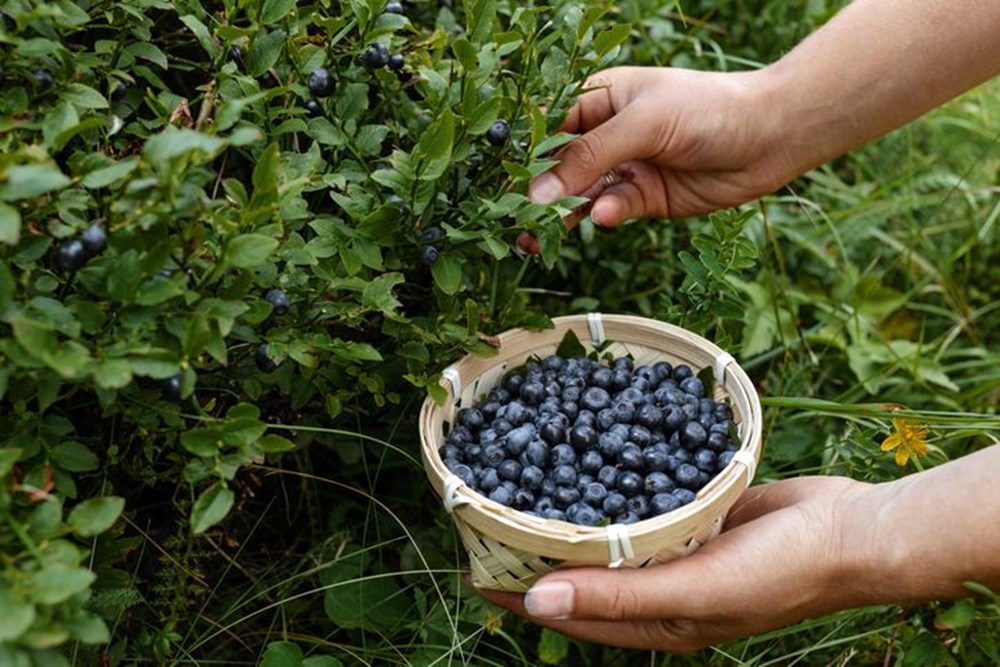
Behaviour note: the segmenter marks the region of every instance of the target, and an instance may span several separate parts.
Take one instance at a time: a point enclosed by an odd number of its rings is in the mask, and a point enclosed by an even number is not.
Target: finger
[[[530,233],[526,231],[522,231],[517,237],[516,242],[518,248],[523,252],[536,255],[541,253],[541,246],[537,239]]]
[[[604,122],[616,113],[614,99],[611,94],[615,73],[613,69],[595,75],[587,80],[582,87],[583,93],[579,95],[575,103],[560,127],[558,131],[570,133],[584,132],[597,126]]]
[[[565,146],[556,157],[558,164],[552,169],[536,177],[529,185],[529,197],[536,203],[548,204],[568,196],[583,192],[600,178],[605,173],[626,162],[648,158],[656,153],[655,143],[642,133],[634,131],[636,120],[629,111],[630,107]]]
[[[616,170],[622,181],[601,191],[592,204],[590,212],[595,224],[604,227],[614,227],[629,219],[652,217],[669,217],[670,212],[667,191],[660,171],[647,163],[633,162],[618,167]]]

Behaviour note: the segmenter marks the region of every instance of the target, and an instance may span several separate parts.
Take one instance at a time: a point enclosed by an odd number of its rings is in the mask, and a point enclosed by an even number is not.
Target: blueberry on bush
[[[334,89],[334,81],[332,76],[328,69],[320,67],[311,72],[308,78],[307,83],[309,90],[314,96],[322,98],[331,95]]]
[[[86,264],[88,257],[87,251],[83,241],[76,239],[71,239],[60,244],[57,251],[56,260],[57,267],[64,272],[73,272],[81,268]]]
[[[387,65],[390,70],[398,72],[402,70],[405,65],[405,58],[401,53],[397,53],[389,56],[388,60]]]
[[[384,44],[378,42],[367,47],[361,54],[360,59],[362,63],[373,69],[378,69],[386,66],[389,61],[389,56],[388,47]]]
[[[266,291],[263,297],[272,307],[272,314],[277,317],[281,317],[287,313],[290,307],[290,300],[285,292],[277,288],[271,288]]]
[[[51,74],[44,70],[39,70],[34,73],[35,81],[39,92],[46,92],[55,87],[55,81]]]
[[[430,245],[424,247],[421,251],[421,259],[423,263],[429,266],[435,263],[438,259],[440,253],[436,247]]]
[[[486,136],[487,140],[492,146],[499,147],[503,146],[508,141],[510,134],[510,126],[506,121],[501,119],[493,123],[487,131]]]
[[[98,222],[94,222],[80,237],[88,258],[93,257],[103,252],[107,245],[107,237],[104,227]]]
[[[268,343],[260,343],[257,349],[255,361],[258,369],[265,373],[273,373],[277,368],[277,364],[267,353]]]
[[[179,373],[164,379],[161,383],[161,394],[164,399],[173,402],[177,402],[180,400],[183,381],[183,374]]]
[[[391,14],[402,14],[404,10],[402,3],[397,0],[391,0],[384,6],[384,13]]]

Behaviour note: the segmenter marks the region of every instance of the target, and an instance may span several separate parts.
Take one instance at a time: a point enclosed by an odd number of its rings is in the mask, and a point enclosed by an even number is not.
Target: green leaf
[[[191,521],[192,533],[199,534],[223,520],[231,509],[234,501],[234,492],[219,483],[215,483],[204,491],[195,502],[192,512]]]
[[[902,664],[908,667],[929,667],[938,664],[944,653],[940,643],[936,637],[929,632],[921,631],[906,645]]]
[[[119,389],[128,385],[132,380],[132,365],[128,360],[122,359],[108,359],[98,364],[94,370],[93,376],[96,383],[101,389]]]
[[[296,4],[296,0],[264,0],[261,7],[259,22],[262,25],[267,26],[275,23],[281,20]]]
[[[631,25],[627,23],[618,23],[599,32],[594,39],[593,46],[598,56],[603,56],[613,49],[621,45],[629,37],[631,30]]]
[[[209,56],[213,58],[217,55],[218,49],[215,41],[210,33],[208,28],[196,17],[192,15],[184,15],[179,17],[181,22],[190,29],[195,36],[202,48]]]
[[[73,638],[77,639],[82,643],[91,645],[107,643],[110,639],[110,632],[104,621],[94,613],[78,610],[74,615],[64,620],[63,625]]]
[[[12,642],[16,640],[30,628],[36,617],[35,606],[30,602],[20,597],[14,596],[12,592],[4,588],[0,588],[0,608],[4,611],[0,616],[0,645],[6,642]]]
[[[204,457],[208,457],[216,455],[224,444],[224,433],[220,428],[208,427],[206,428],[197,428],[186,431],[181,434],[181,443],[184,448],[196,455]]]
[[[18,210],[4,203],[0,203],[0,242],[9,245],[17,245],[20,239],[21,231],[21,218]],[[0,299],[0,313],[3,309],[2,299]]]
[[[969,600],[959,600],[946,610],[938,614],[935,618],[934,624],[937,629],[943,629],[952,630],[967,627],[975,620],[976,612],[975,606]]]
[[[212,158],[225,147],[226,141],[219,137],[188,129],[175,128],[170,126],[146,141],[143,152],[144,158],[149,162],[154,164],[193,152],[200,152],[207,158]]]
[[[279,243],[276,239],[259,234],[250,233],[240,235],[232,239],[227,246],[225,251],[224,260],[227,265],[242,268],[251,268],[262,264],[277,248]]]
[[[544,627],[539,638],[538,649],[538,655],[539,659],[543,664],[550,665],[555,665],[562,664],[567,660],[569,651],[569,641],[567,637]]]
[[[0,200],[7,201],[14,201],[34,198],[47,193],[64,188],[70,184],[71,180],[66,176],[53,164],[30,164],[9,167],[4,173],[0,173]]]
[[[454,139],[455,123],[455,115],[449,110],[445,110],[440,116],[425,129],[418,142],[417,153],[421,159],[422,168],[420,174],[421,179],[427,181],[435,180],[441,177],[450,165]]]
[[[108,108],[109,104],[106,97],[91,87],[78,83],[69,83],[62,90],[60,95],[62,99],[76,106],[86,109],[103,109]]]
[[[297,645],[291,642],[282,641],[278,642],[273,642],[268,645],[261,660],[260,667],[300,667],[302,663],[302,651]]]
[[[462,264],[460,259],[449,254],[447,255],[441,255],[438,259],[431,267],[431,272],[435,282],[439,289],[447,295],[454,295],[462,288]]]
[[[23,450],[19,448],[13,448],[5,447],[0,449],[0,478],[7,476],[12,470],[14,465],[19,459]]]
[[[260,450],[265,453],[277,453],[289,451],[295,448],[294,443],[287,439],[273,434],[268,434],[263,436],[257,441],[257,445]]]
[[[275,64],[280,56],[285,40],[285,33],[280,30],[261,30],[251,39],[247,54],[248,74],[256,78],[262,75]]]
[[[52,448],[50,454],[53,461],[62,468],[71,472],[85,472],[97,469],[99,465],[99,459],[91,450],[77,442],[72,441],[62,443]]]
[[[144,306],[150,306],[160,304],[184,294],[184,290],[176,281],[163,277],[155,277],[141,285],[135,299],[136,304]]]
[[[27,578],[28,589],[30,598],[37,603],[51,605],[63,602],[77,593],[86,589],[96,580],[96,574],[85,568],[56,564],[47,566],[35,572]]]
[[[95,170],[88,173],[83,177],[82,182],[83,186],[89,189],[94,189],[106,187],[120,180],[134,171],[139,166],[139,160],[136,158],[129,158]]]
[[[587,352],[585,348],[575,333],[572,329],[568,329],[564,335],[556,351],[557,355],[564,358],[569,358],[586,356]]]
[[[93,537],[108,530],[117,520],[124,508],[125,500],[119,497],[109,496],[89,499],[77,504],[70,513],[67,522],[69,527],[76,535],[86,538]]]

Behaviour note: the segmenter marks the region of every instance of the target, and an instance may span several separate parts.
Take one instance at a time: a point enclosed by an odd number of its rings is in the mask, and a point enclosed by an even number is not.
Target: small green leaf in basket
[[[586,350],[572,329],[568,329],[565,334],[556,351],[557,355],[565,359],[576,357],[586,356]]]

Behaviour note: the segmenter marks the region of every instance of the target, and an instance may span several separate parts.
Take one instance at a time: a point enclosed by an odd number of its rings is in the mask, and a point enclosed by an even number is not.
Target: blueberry
[[[687,421],[680,431],[680,441],[682,446],[693,451],[707,445],[708,436],[707,432],[703,425],[696,421]]]
[[[554,503],[551,497],[547,496],[540,496],[536,495],[536,499],[533,508],[534,511],[544,516],[544,513],[548,510],[556,509]]]
[[[681,408],[673,404],[666,412],[662,421],[662,426],[666,432],[670,433],[675,432],[682,427],[686,420],[686,416]]]
[[[633,511],[627,510],[627,511],[619,515],[614,518],[614,523],[627,525],[636,523],[641,520],[641,517]]]
[[[514,426],[520,426],[531,418],[524,404],[518,401],[505,404],[498,412],[496,417],[504,419]]]
[[[442,239],[445,234],[440,226],[431,226],[421,231],[419,238],[419,243],[422,245],[427,245],[435,243]]]
[[[83,267],[87,261],[87,253],[83,242],[77,239],[73,239],[64,242],[59,246],[56,257],[56,264],[59,269],[64,272],[73,272]]]
[[[727,450],[718,455],[717,460],[717,472],[720,473],[727,467],[732,460],[735,454],[735,450]]]
[[[486,136],[488,142],[495,147],[501,147],[508,141],[510,134],[510,126],[506,121],[501,119],[493,123],[487,131]]]
[[[527,465],[522,468],[521,475],[519,480],[522,486],[533,491],[537,491],[541,489],[545,474],[542,468],[534,465]]]
[[[228,57],[230,60],[238,63],[242,61],[244,51],[241,45],[234,45],[229,49],[228,53]]]
[[[579,459],[579,467],[582,472],[593,474],[597,474],[604,464],[604,459],[598,451],[592,449],[583,452]]]
[[[555,354],[545,356],[541,363],[543,369],[551,371],[561,371],[566,365],[566,360]]]
[[[584,504],[580,504],[571,521],[579,525],[586,526],[597,526],[601,523],[602,519],[601,515],[591,506]],[[567,510],[567,518],[570,518],[569,512]]]
[[[604,366],[599,366],[590,373],[589,384],[593,387],[604,389],[606,391],[612,388],[613,373],[610,369]]]
[[[562,419],[553,419],[546,422],[541,428],[539,433],[542,438],[551,445],[558,445],[566,442],[566,427]]]
[[[626,441],[617,434],[605,432],[598,437],[597,448],[599,452],[603,455],[606,460],[617,460],[618,455],[624,447]]]
[[[663,410],[656,406],[651,404],[645,404],[640,407],[635,417],[635,423],[648,429],[656,429],[660,427],[664,419],[664,414]]]
[[[708,448],[702,448],[694,451],[693,463],[698,469],[706,473],[714,473],[717,466],[717,454]]]
[[[681,463],[674,472],[674,476],[677,483],[679,485],[693,490],[699,488],[700,477],[698,468],[689,463]]]
[[[502,387],[509,392],[516,395],[519,391],[525,379],[523,375],[517,372],[512,371],[505,376],[502,382]]]
[[[663,493],[668,493],[673,490],[676,486],[671,478],[663,472],[652,472],[647,474],[644,480],[644,492],[650,496]]]
[[[272,314],[277,317],[281,317],[287,313],[290,307],[290,301],[287,295],[281,290],[277,288],[270,288],[263,294],[263,299],[272,306]]]
[[[501,462],[497,468],[500,479],[515,482],[520,481],[522,470],[522,466],[518,461],[511,459],[506,459]]]
[[[679,383],[688,378],[694,375],[693,371],[690,366],[684,364],[680,364],[675,366],[672,373],[672,378],[675,382]]]
[[[523,511],[533,508],[535,501],[535,496],[530,490],[523,488],[519,488],[514,492],[513,497],[512,506],[516,509]]]
[[[699,378],[692,376],[679,381],[679,388],[686,393],[700,398],[705,396],[705,388],[703,383]]]
[[[567,464],[556,465],[552,470],[551,475],[552,480],[559,486],[576,486],[578,473],[574,466]]]
[[[54,77],[48,72],[43,70],[39,70],[34,73],[35,81],[39,92],[45,92],[52,89],[55,85]]]
[[[653,438],[651,430],[639,424],[635,424],[629,428],[627,439],[642,448],[649,446],[652,442]]]
[[[593,475],[588,473],[579,473],[577,479],[577,486],[581,493],[585,490],[588,485],[596,481]]]
[[[619,392],[628,388],[631,382],[632,378],[631,374],[626,369],[613,369],[612,373],[610,386],[610,390]]]
[[[564,465],[573,466],[577,461],[576,451],[568,444],[562,443],[556,445],[551,448],[550,457],[550,462],[553,467],[563,466]]]
[[[488,494],[494,489],[501,485],[501,481],[497,469],[491,467],[487,467],[482,469],[478,476],[478,489],[483,493]]]
[[[644,495],[640,494],[629,498],[626,505],[627,511],[635,513],[640,519],[646,518],[649,514],[650,508],[648,498]]]
[[[637,412],[637,408],[636,404],[628,401],[618,400],[613,403],[611,408],[615,421],[619,423],[630,424],[634,421]]]
[[[652,369],[657,377],[661,378],[661,383],[663,379],[671,377],[673,370],[673,368],[669,362],[661,361],[652,365]]]
[[[387,65],[390,70],[398,72],[404,68],[405,64],[405,57],[399,53],[389,55]]]
[[[360,57],[361,62],[373,69],[378,69],[384,67],[388,64],[389,55],[387,46],[381,43],[375,43],[366,48]]]
[[[513,503],[513,494],[506,487],[501,485],[492,490],[488,495],[488,498],[493,501],[505,506],[511,506]]]
[[[621,472],[618,476],[616,484],[617,490],[627,497],[633,497],[642,491],[643,483],[643,477],[635,471],[627,470]]]
[[[454,460],[458,462],[463,462],[463,449],[453,444],[447,443],[439,447],[438,452],[440,458],[447,463],[447,460]]]
[[[617,482],[619,474],[619,471],[617,467],[612,465],[604,465],[599,470],[597,474],[597,481],[605,485],[609,489],[617,488]]]
[[[679,508],[683,503],[670,493],[660,493],[653,496],[650,501],[650,511],[653,516],[658,516]]]
[[[605,408],[597,413],[596,425],[600,430],[609,431],[616,422],[616,418],[614,412],[610,408]]]
[[[617,460],[622,469],[639,471],[643,469],[644,465],[644,459],[641,448],[635,444],[630,442],[625,444],[618,454]]]
[[[621,369],[631,372],[634,366],[633,358],[622,356],[624,357],[618,357],[613,360],[611,365],[612,369],[616,370]]]
[[[278,365],[268,354],[267,351],[268,346],[267,343],[260,343],[256,351],[255,362],[258,369],[265,373],[272,373],[277,369]]]
[[[608,489],[602,484],[596,481],[588,484],[584,489],[582,493],[582,498],[583,502],[593,507],[602,507],[604,502],[608,495]]]
[[[696,499],[696,494],[691,490],[684,488],[678,488],[671,492],[672,497],[675,497],[683,506],[692,502]]]
[[[553,507],[545,510],[541,512],[543,518],[562,521],[566,521],[567,517],[563,511]]]
[[[315,117],[321,116],[323,113],[323,107],[318,101],[313,99],[310,99],[304,102],[304,107],[310,116]]]
[[[176,402],[180,401],[183,381],[183,374],[179,373],[161,381],[161,394],[164,399],[169,401]]]
[[[566,416],[570,420],[575,420],[580,411],[577,403],[573,401],[565,401],[557,407],[557,410]]]
[[[528,423],[511,430],[504,436],[504,445],[511,456],[517,456],[524,452],[535,437],[535,429],[532,424]]]
[[[533,439],[526,447],[525,451],[526,457],[530,464],[544,468],[549,465],[550,449],[548,445],[543,441],[539,439]]]
[[[578,489],[574,486],[557,486],[552,496],[554,504],[557,508],[564,509],[577,502],[579,502],[581,495]]]
[[[429,266],[434,264],[438,259],[440,255],[440,251],[433,245],[423,246],[421,253],[421,260],[424,264]]]
[[[731,408],[729,405],[722,403],[716,403],[713,412],[717,422],[726,421],[731,421],[733,418],[733,413]]]
[[[604,499],[602,503],[602,510],[609,516],[617,516],[625,512],[627,508],[627,498],[619,492],[609,492]]]
[[[715,432],[710,431],[706,443],[706,447],[718,453],[724,452],[726,450],[731,447],[731,442],[728,436]]]
[[[329,70],[321,67],[311,72],[307,80],[307,85],[312,95],[316,97],[323,98],[330,96],[334,90],[334,80]]]
[[[457,413],[458,423],[473,431],[480,430],[486,421],[481,411],[475,408],[463,408]]]
[[[112,89],[110,93],[110,99],[113,101],[118,101],[122,99],[128,91],[128,87],[126,83],[122,81],[117,81],[115,85]]]
[[[484,447],[480,460],[483,466],[498,467],[506,458],[506,452],[502,447],[496,444],[492,444]]]
[[[403,14],[403,7],[402,3],[396,0],[390,0],[385,6],[384,13],[391,14]]]
[[[643,449],[642,453],[645,469],[650,472],[662,472],[668,470],[668,462],[669,454],[668,450],[664,447],[654,445]]]
[[[561,394],[561,397],[564,402],[579,402],[583,392],[583,388],[581,386],[573,385],[567,385],[564,383],[564,388]]]
[[[553,497],[558,487],[550,477],[544,477],[541,486],[538,492],[541,495]]]

